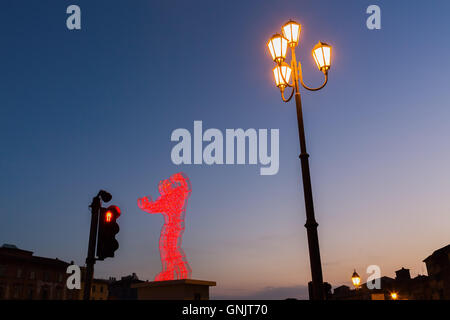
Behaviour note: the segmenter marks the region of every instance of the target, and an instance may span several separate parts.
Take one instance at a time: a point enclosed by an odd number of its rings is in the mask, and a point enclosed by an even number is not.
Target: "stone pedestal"
[[[132,285],[132,288],[137,288],[137,296],[138,300],[209,300],[209,286],[215,286],[217,282],[191,279],[183,279],[181,280],[157,281],[140,283]]]

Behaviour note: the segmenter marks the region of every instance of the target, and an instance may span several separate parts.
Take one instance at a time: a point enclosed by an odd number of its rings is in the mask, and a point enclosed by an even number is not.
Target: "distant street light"
[[[352,279],[352,282],[356,290],[357,289],[360,287],[361,279],[359,275],[357,273],[355,269],[354,272],[351,279]]]
[[[318,225],[315,219],[312,193],[308,155],[306,148],[306,140],[305,136],[300,93],[299,88],[299,81],[306,90],[315,91],[322,89],[327,84],[328,78],[328,71],[331,65],[331,46],[320,41],[313,49],[312,54],[318,69],[324,73],[325,79],[322,85],[316,88],[310,88],[304,84],[301,65],[296,59],[295,53],[295,49],[298,44],[301,30],[301,25],[291,20],[282,26],[282,34],[276,34],[269,40],[267,44],[269,51],[276,66],[273,70],[275,82],[281,93],[282,100],[286,103],[290,101],[295,93],[295,97],[301,154],[300,154],[306,215],[306,222],[305,226],[307,230],[312,280],[312,299],[317,300],[324,300],[323,280],[317,229]],[[291,48],[291,60],[290,64],[285,63],[288,46]],[[287,87],[291,87],[292,91],[287,99],[283,93]],[[292,74],[292,83],[289,82]]]
[[[392,300],[397,300],[398,298],[398,294],[396,292],[392,292],[391,295]]]

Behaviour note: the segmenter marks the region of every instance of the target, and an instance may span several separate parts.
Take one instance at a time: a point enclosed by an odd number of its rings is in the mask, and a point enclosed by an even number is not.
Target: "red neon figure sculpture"
[[[182,237],[185,227],[185,217],[187,201],[191,192],[191,185],[188,177],[183,173],[176,173],[169,178],[161,181],[158,186],[160,195],[154,202],[150,196],[138,199],[138,207],[142,210],[152,214],[157,213],[163,214],[164,218],[164,224],[160,234],[159,247],[162,265],[162,271],[155,277],[155,281],[160,281],[191,278],[191,269],[186,259],[185,253],[181,247],[182,241]]]

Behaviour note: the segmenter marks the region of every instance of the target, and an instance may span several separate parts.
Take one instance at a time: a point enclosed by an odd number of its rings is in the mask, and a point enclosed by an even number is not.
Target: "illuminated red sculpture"
[[[163,214],[164,218],[164,224],[160,234],[159,247],[162,265],[162,271],[155,277],[155,281],[160,281],[191,278],[191,269],[186,259],[185,253],[181,247],[182,241],[182,237],[185,227],[185,217],[187,201],[191,192],[191,185],[188,177],[183,173],[176,173],[169,178],[161,181],[158,186],[160,195],[154,202],[150,196],[138,199],[138,207],[142,210],[152,214],[157,213]]]

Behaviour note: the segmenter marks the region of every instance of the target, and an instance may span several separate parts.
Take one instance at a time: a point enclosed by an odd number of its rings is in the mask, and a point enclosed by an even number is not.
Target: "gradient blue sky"
[[[298,137],[294,103],[282,104],[272,78],[273,64],[265,47],[268,38],[292,17],[303,25],[299,50],[307,83],[320,84],[322,74],[316,70],[310,51],[319,40],[333,44],[333,62],[328,87],[317,93],[303,93],[304,113],[323,266],[324,279],[334,285],[347,284],[354,267],[363,277],[366,266],[377,263],[387,277],[403,266],[411,269],[413,276],[426,271],[421,261],[434,250],[449,243],[450,212],[450,93],[448,85],[450,43],[448,39],[450,3],[446,1],[169,1],[86,1],[35,1],[3,0],[0,6],[0,243],[12,243],[41,255],[84,264],[90,219],[88,204],[101,187],[113,193],[113,203],[122,208],[117,257],[96,265],[96,277],[121,276],[135,272],[143,279],[152,279],[160,270],[158,240],[163,217],[145,214],[137,208],[136,198],[149,194],[156,198],[158,181],[182,170],[192,179],[193,191],[187,210],[184,246],[195,278],[213,280],[219,284],[212,292],[213,297],[261,297],[270,298],[303,297],[310,276],[300,171]],[[170,160],[170,133],[177,128],[193,129],[193,120],[202,120],[204,128],[280,128],[280,170],[276,176],[259,176],[259,166],[174,166]],[[82,11],[82,31],[70,31],[65,27],[66,9],[69,4],[78,4]],[[373,3],[382,8],[382,30],[372,32],[366,28],[366,8]]]

